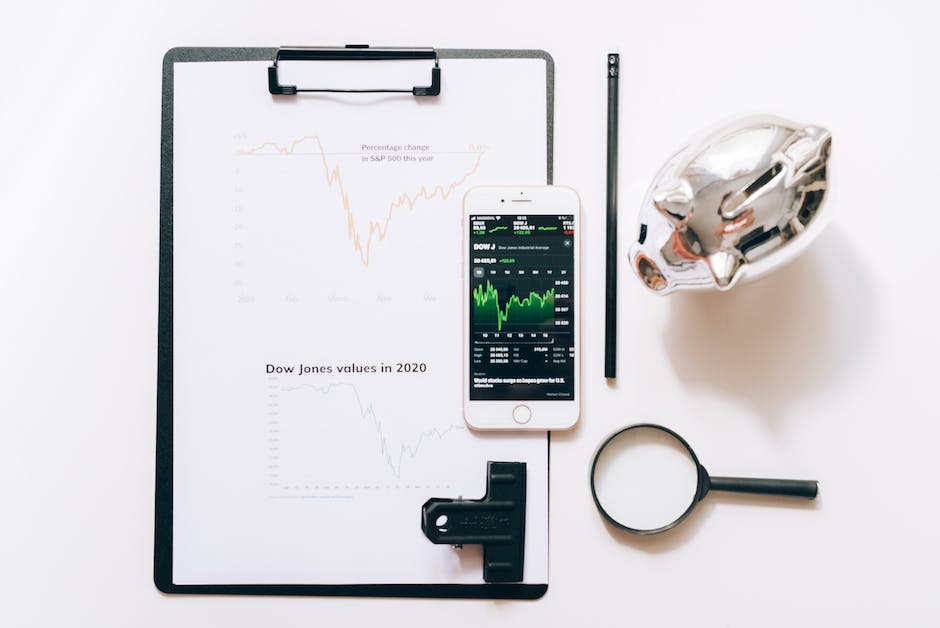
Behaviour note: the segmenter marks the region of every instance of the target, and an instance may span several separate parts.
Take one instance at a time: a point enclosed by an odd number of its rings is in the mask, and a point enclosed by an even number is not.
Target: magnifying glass
[[[686,441],[671,429],[655,424],[636,424],[614,432],[598,448],[591,467],[591,490],[596,505],[601,515],[614,526],[635,534],[646,535],[661,533],[673,528],[687,518],[697,504],[711,491],[775,495],[814,499],[818,492],[818,482],[805,480],[765,479],[710,476]]]

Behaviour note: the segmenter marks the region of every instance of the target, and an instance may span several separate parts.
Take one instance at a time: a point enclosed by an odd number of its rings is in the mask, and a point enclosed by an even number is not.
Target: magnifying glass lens
[[[594,470],[594,488],[597,500],[605,512],[619,524],[638,531],[653,530],[666,526],[680,518],[694,501],[698,483],[697,466],[690,453],[682,443],[663,430],[649,427],[634,427],[618,433],[599,453]]]

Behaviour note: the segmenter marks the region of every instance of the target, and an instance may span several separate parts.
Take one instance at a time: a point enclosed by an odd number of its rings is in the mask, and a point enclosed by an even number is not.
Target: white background
[[[191,3],[169,1],[151,4],[20,3],[7,8],[0,26],[0,143],[0,619],[5,625],[90,626],[533,625],[739,626],[928,625],[936,623],[938,471],[934,452],[940,441],[936,403],[938,339],[935,235],[940,225],[937,196],[938,9],[927,2],[650,2],[643,5],[539,2]],[[583,419],[577,431],[555,437],[551,453],[550,588],[537,602],[175,597],[159,594],[151,582],[155,405],[161,56],[171,46],[331,44],[350,42],[451,47],[528,47],[548,49],[556,61],[555,181],[578,189],[584,202]],[[602,378],[606,52],[616,46],[622,54],[621,253],[625,253],[645,186],[668,155],[699,129],[740,113],[767,112],[827,126],[834,133],[831,202],[835,220],[803,258],[763,281],[725,295],[654,297],[621,268],[619,379],[609,387]],[[816,477],[822,494],[812,507],[713,496],[681,530],[655,539],[629,539],[604,526],[594,510],[586,482],[593,447],[613,428],[640,419],[662,421],[687,437],[712,473]]]

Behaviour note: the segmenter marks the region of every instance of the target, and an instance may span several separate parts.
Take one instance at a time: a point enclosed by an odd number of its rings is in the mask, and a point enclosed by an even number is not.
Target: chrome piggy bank
[[[638,240],[631,245],[629,259],[636,274],[649,289],[662,295],[678,289],[707,289],[728,290],[741,281],[756,278],[796,257],[817,236],[825,224],[823,208],[827,190],[831,135],[824,127],[798,124],[774,117],[762,116],[743,119],[723,127],[684,148],[666,163],[650,186],[640,212]]]

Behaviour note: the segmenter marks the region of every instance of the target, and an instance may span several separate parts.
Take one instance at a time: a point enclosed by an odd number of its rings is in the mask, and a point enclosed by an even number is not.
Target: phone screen
[[[480,214],[469,216],[469,353],[470,400],[573,400],[575,367],[575,235],[573,215]]]

